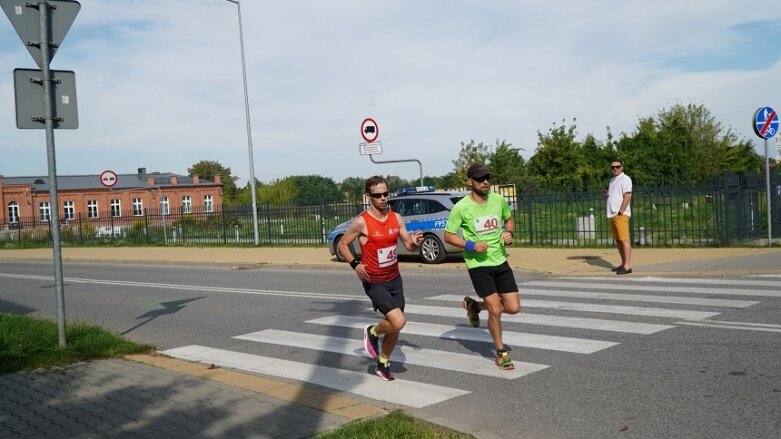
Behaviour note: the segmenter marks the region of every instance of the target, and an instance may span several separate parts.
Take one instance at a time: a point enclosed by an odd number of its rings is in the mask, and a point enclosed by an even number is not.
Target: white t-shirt
[[[623,193],[632,193],[632,181],[630,177],[623,173],[610,179],[608,190],[608,196],[606,206],[607,219],[617,215],[621,207],[623,200]],[[623,214],[631,217],[631,202],[627,205]]]

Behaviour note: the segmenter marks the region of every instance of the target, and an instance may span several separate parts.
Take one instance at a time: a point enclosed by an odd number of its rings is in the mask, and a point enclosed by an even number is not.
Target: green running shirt
[[[478,204],[468,195],[457,202],[451,211],[445,228],[446,232],[455,233],[461,228],[463,238],[468,241],[481,242],[487,242],[489,246],[486,253],[471,252],[464,250],[464,257],[467,268],[484,267],[491,267],[500,265],[507,260],[507,254],[502,236],[505,221],[511,217],[511,211],[507,200],[502,196],[493,192],[489,192],[486,204]]]

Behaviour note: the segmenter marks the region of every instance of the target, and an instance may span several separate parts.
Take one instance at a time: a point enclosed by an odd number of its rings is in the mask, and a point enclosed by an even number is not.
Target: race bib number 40
[[[392,246],[383,248],[377,250],[377,256],[379,267],[385,267],[390,266],[396,263],[397,259],[397,244]]]
[[[498,215],[495,214],[491,215],[475,218],[474,222],[476,234],[485,234],[493,232],[500,228],[500,223]]]

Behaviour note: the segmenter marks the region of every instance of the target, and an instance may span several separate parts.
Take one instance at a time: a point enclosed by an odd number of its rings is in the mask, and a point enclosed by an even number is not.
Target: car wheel
[[[427,264],[439,264],[444,262],[448,256],[441,241],[436,235],[426,235],[420,246],[419,253],[423,262]]]
[[[339,236],[335,238],[334,242],[335,256],[338,262],[344,262],[345,260],[344,256],[341,253],[339,249],[339,245],[342,238],[342,236]]]

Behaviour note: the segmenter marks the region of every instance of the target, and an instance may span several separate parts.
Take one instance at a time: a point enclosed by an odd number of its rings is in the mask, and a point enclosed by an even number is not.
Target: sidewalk
[[[122,438],[142,437],[273,438],[303,438],[334,429],[350,421],[381,415],[394,407],[329,390],[158,356],[140,355],[127,358],[80,363],[55,371],[37,371],[0,375],[0,437],[89,438],[101,437]],[[173,264],[215,264],[241,268],[276,268],[307,267],[348,270],[347,266],[332,259],[325,248],[120,248],[63,248],[63,262],[87,262]],[[756,274],[781,274],[781,248],[639,249],[633,253],[633,276],[738,276]],[[520,282],[525,275],[615,276],[609,269],[619,263],[615,249],[560,249],[510,248],[510,260]],[[25,249],[21,250],[0,250],[0,261],[52,261],[52,249]],[[402,270],[466,270],[462,260],[454,259],[440,265],[426,265],[413,260],[402,261]]]

